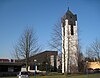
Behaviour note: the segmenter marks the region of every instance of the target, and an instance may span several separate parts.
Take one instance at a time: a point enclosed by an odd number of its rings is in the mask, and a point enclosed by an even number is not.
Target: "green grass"
[[[70,75],[66,76],[64,75],[60,75],[48,76],[38,76],[35,78],[99,78],[100,76],[100,74],[91,74],[89,75]],[[33,78],[35,77],[30,77]]]
[[[59,74],[59,75],[46,76],[36,76],[36,78],[100,78],[100,74],[95,74],[83,75],[69,75],[67,76]],[[19,78],[17,77],[0,77],[1,78]],[[34,78],[32,75],[30,78]]]

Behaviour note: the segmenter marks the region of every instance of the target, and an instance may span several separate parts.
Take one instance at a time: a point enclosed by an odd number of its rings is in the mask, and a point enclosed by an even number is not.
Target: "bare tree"
[[[26,29],[22,35],[18,43],[17,42],[15,49],[14,47],[15,51],[15,55],[17,59],[25,59],[26,67],[27,72],[28,71],[29,57],[32,56],[32,55],[40,50],[40,48],[37,43],[37,39],[35,34],[37,34],[30,28],[26,28]]]
[[[58,23],[54,25],[53,31],[51,39],[51,42],[48,44],[52,47],[50,48],[56,49],[60,52],[62,52],[61,48],[62,48],[61,44],[62,46],[62,35],[61,31],[62,33],[61,27],[61,23]]]
[[[64,53],[62,55],[65,58],[65,49],[64,49],[65,44],[62,45],[62,42],[65,43],[65,39],[62,40],[62,29],[61,28],[62,27],[60,22],[54,25],[54,29],[53,29],[52,37],[51,37],[52,39],[51,39],[51,42],[50,45],[53,48],[57,49],[59,52],[62,52],[62,47],[63,47]],[[75,45],[73,46],[77,46],[78,49],[78,54],[77,55],[78,55],[77,61],[78,61],[78,63],[81,63],[83,60],[80,60],[83,59],[82,52],[81,53],[80,40],[78,40],[78,44]],[[68,41],[68,47],[71,47],[70,44],[73,44],[71,42],[69,43],[69,41]],[[64,33],[64,35],[63,36],[65,36],[65,29],[63,29],[63,33]],[[70,40],[71,37],[70,36],[68,36],[68,40]],[[64,62],[64,67],[65,67],[65,59],[63,61]],[[70,70],[70,68],[67,68],[68,70]],[[69,67],[69,63],[68,63],[68,67]],[[79,70],[81,66],[79,66]],[[69,34],[69,31],[67,33]],[[68,52],[68,54],[70,53]],[[79,32],[79,29],[78,29]],[[68,60],[69,60],[69,57]],[[77,64],[80,65],[80,64]],[[82,58],[80,59],[80,58]],[[65,69],[64,70],[65,71]],[[69,29],[68,29],[69,30]],[[68,51],[69,51],[69,50]],[[61,54],[61,53],[60,53]],[[68,55],[69,56],[69,55]]]
[[[84,71],[85,65],[84,67],[85,61],[84,56],[82,52],[80,51],[82,51],[80,46],[79,45],[78,56],[78,71],[80,72],[84,72]]]
[[[61,57],[59,58],[62,60],[61,58],[64,57],[65,58],[65,47],[64,48],[65,44],[62,45],[62,42],[65,43],[65,39],[62,40],[62,29],[61,26],[62,28],[61,23],[62,22],[58,22],[58,23],[54,25],[53,31],[51,39],[51,42],[49,43],[51,47],[51,48],[55,49],[59,51],[61,55],[60,54]],[[65,70],[65,59],[62,61],[64,62],[64,72]],[[62,48],[63,46],[64,53],[62,55]],[[65,28],[63,31],[64,35],[63,36],[65,36]],[[65,74],[66,74],[66,73],[65,72]]]
[[[100,41],[96,39],[92,44],[91,43],[87,50],[87,54],[89,58],[94,59],[96,59],[94,58],[98,59],[99,62],[100,60]]]
[[[94,52],[92,50],[90,46],[86,48],[86,58],[90,59],[94,59]],[[88,59],[87,61],[89,61]]]
[[[91,47],[92,49],[92,50],[94,53],[95,56],[99,61],[100,57],[100,41],[96,40],[92,43]]]

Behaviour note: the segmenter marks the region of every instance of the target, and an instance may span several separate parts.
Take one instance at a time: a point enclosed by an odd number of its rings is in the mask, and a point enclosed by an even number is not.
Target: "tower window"
[[[71,25],[71,35],[74,35],[74,32],[73,25]]]
[[[72,18],[72,16],[69,17]]]
[[[64,21],[62,22],[63,26],[65,26],[65,22]]]

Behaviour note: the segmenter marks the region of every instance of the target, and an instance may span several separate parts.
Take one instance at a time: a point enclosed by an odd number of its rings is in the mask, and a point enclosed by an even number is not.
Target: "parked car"
[[[19,72],[18,77],[19,78],[29,78],[28,72],[24,71],[20,71],[22,72]]]

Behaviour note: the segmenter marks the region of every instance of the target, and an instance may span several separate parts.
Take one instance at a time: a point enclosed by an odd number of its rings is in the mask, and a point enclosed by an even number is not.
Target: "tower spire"
[[[69,0],[67,0],[68,9],[69,11]]]
[[[68,9],[69,11],[69,6]]]

